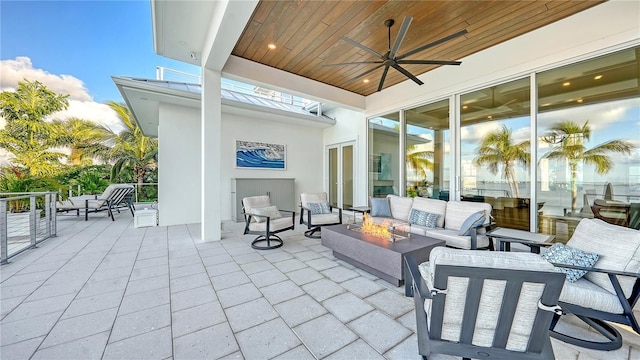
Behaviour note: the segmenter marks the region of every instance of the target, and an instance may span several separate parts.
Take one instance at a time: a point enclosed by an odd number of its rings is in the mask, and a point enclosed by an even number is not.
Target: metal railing
[[[0,193],[0,264],[6,264],[11,257],[31,248],[35,248],[37,244],[51,237],[55,237],[57,233],[56,222],[56,192],[39,192],[37,193]],[[18,204],[24,209],[27,201],[28,200],[28,212],[9,212],[10,206]]]
[[[297,106],[307,111],[316,110],[316,116],[322,116],[322,104],[312,100],[270,89],[222,78],[221,81],[221,87],[222,89],[275,101],[286,104]],[[201,80],[200,76],[160,66],[156,66],[156,80],[162,80],[195,83],[200,84]]]

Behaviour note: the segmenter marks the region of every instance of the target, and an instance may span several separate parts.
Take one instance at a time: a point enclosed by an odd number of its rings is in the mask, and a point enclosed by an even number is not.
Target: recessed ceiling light
[[[365,83],[369,83],[370,80],[368,79],[364,79],[363,82]]]
[[[276,49],[276,45],[272,43],[268,44],[267,46],[270,50],[274,50]]]
[[[468,107],[469,106],[465,105],[461,108],[466,109],[468,109]]]
[[[577,102],[579,103],[583,103],[583,99],[578,99]]]
[[[492,116],[490,115],[486,117],[489,119],[492,119]]]
[[[596,80],[600,80],[603,76],[604,75],[597,75],[593,78]]]
[[[570,86],[572,84],[569,82],[564,82],[562,85],[566,87],[566,86]]]

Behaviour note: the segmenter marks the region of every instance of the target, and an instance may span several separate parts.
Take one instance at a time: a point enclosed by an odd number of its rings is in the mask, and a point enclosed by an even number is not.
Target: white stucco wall
[[[222,114],[220,190],[220,209],[222,221],[231,220],[231,178],[295,178],[295,191],[297,200],[301,192],[314,192],[323,191],[323,129],[311,127],[291,125],[276,121],[260,119],[260,113],[256,113],[255,118],[226,113]],[[200,223],[200,113],[199,109],[161,103],[159,110],[159,142],[159,186],[160,226],[194,223]],[[235,164],[235,139],[285,144],[287,153],[287,170],[270,170],[236,169]]]
[[[321,128],[291,125],[280,122],[261,119],[260,113],[256,113],[254,118],[225,113],[223,108],[222,130],[221,173],[221,216],[222,220],[230,220],[232,207],[231,198],[231,178],[295,178],[295,198],[299,200],[300,192],[317,192],[323,190],[323,140]],[[259,141],[286,145],[286,170],[274,170],[240,169],[235,167],[235,140]]]
[[[167,226],[179,224],[199,223],[201,211],[200,202],[200,132],[200,109],[169,104],[161,103],[159,107],[159,125],[158,129],[159,137],[158,167],[159,187],[158,191],[159,213],[159,221],[161,226]]]

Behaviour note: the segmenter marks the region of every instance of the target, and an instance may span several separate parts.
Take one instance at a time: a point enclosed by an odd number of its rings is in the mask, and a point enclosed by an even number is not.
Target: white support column
[[[217,241],[221,239],[221,191],[220,187],[221,183],[220,175],[221,171],[221,75],[222,73],[202,67],[201,144],[201,241]]]

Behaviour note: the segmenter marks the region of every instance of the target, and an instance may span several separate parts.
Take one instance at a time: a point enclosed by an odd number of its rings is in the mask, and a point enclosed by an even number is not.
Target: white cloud
[[[0,80],[0,89],[3,91],[16,89],[19,82],[25,79],[32,81],[39,81],[46,85],[49,89],[59,94],[69,94],[71,99],[83,101],[91,101],[93,100],[85,86],[81,80],[70,75],[63,74],[59,75],[52,74],[42,69],[33,68],[30,57],[18,57],[14,60],[4,60],[0,61],[0,73],[2,73]]]
[[[0,60],[0,73],[3,75],[0,78],[0,91],[11,91],[17,89],[18,83],[26,79],[33,81],[40,81],[51,90],[59,94],[69,94],[69,109],[53,114],[50,118],[66,119],[71,117],[75,117],[95,122],[108,127],[115,131],[119,131],[123,129],[119,125],[120,122],[116,114],[105,104],[95,102],[84,85],[83,81],[70,75],[61,74],[61,75],[52,74],[42,69],[34,68],[30,58],[26,57],[18,57],[13,60]],[[4,128],[4,118],[0,122],[0,128]]]

